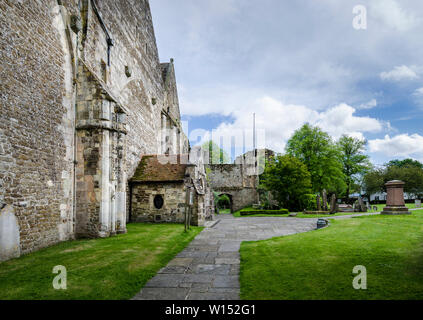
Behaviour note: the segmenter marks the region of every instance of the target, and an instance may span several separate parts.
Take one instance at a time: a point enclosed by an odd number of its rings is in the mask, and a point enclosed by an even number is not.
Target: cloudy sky
[[[391,159],[409,157],[423,161],[423,37],[423,2],[412,0],[301,0],[291,1],[269,0],[150,0],[161,61],[175,60],[182,117],[188,121],[191,142],[195,145],[202,130],[216,132],[215,136],[232,137],[237,142],[245,138],[250,141],[249,133],[242,135],[242,129],[251,131],[253,114],[256,113],[260,144],[282,152],[291,134],[306,122],[319,126],[337,139],[342,133],[368,139],[368,152],[375,164],[382,164]],[[353,8],[363,4],[367,10],[367,29],[356,30],[353,26]],[[232,157],[241,151],[232,149]]]

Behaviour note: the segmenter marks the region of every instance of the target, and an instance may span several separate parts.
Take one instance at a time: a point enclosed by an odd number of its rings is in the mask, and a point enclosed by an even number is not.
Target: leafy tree
[[[217,204],[220,210],[221,209],[225,209],[230,208],[231,201],[228,195],[220,195],[218,199]]]
[[[203,144],[202,147],[204,150],[208,150],[209,159],[209,164],[223,164],[230,163],[230,158],[226,152],[215,143],[212,141],[208,141]]]
[[[378,192],[382,192],[386,191],[385,185],[388,181],[395,180],[400,180],[405,182],[404,191],[416,197],[417,198],[421,198],[423,195],[423,170],[417,166],[400,166],[392,165],[386,167],[368,172],[364,177],[364,188],[369,196],[370,195]]]
[[[291,210],[303,210],[303,196],[311,193],[311,177],[306,165],[302,163],[299,159],[289,155],[282,156],[278,155],[270,160],[267,164],[263,175],[262,176],[261,183],[264,188],[272,193],[273,197],[278,201],[281,207]]]
[[[385,191],[384,190],[385,176],[385,170],[383,169],[372,169],[365,174],[363,178],[363,187],[367,195],[369,196],[372,194]]]
[[[345,179],[345,183],[347,187],[346,192],[346,196],[348,199],[352,189],[353,191],[357,186],[357,176],[365,174],[369,170],[371,166],[368,156],[363,153],[365,150],[366,141],[344,135],[337,142],[339,148],[341,152],[341,160],[343,168],[343,172]]]
[[[344,191],[346,187],[344,179],[343,169],[341,159],[342,158],[340,149],[332,140],[328,134],[317,127],[314,127],[306,123],[303,127],[296,131],[287,144],[286,150],[288,154],[297,158],[306,165],[311,176],[312,188],[314,193],[320,192],[324,189],[330,192],[335,192],[339,193]]]
[[[423,169],[417,166],[411,165],[409,166],[405,166],[401,167],[395,166],[391,166],[386,168],[384,178],[384,183],[393,180],[400,180],[405,182],[404,191],[418,198],[422,197],[423,193]]]
[[[398,167],[400,168],[413,166],[411,167],[417,167],[421,169],[423,169],[423,164],[420,162],[416,160],[410,159],[405,159],[403,160],[393,160],[389,162],[386,166],[389,167]]]

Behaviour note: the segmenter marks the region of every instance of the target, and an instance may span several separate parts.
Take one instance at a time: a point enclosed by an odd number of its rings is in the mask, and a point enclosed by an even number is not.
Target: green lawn
[[[109,299],[130,299],[163,267],[177,254],[184,249],[203,228],[193,227],[188,233],[184,233],[184,226],[173,224],[129,224],[127,234],[104,239],[84,240],[65,242],[0,264],[0,300],[13,299],[94,299],[98,300]],[[51,272],[55,265],[64,265],[67,269],[67,290],[53,290],[52,281],[56,275]]]
[[[241,248],[241,298],[246,299],[293,300],[318,299],[359,299],[363,300],[380,299],[423,299],[423,210],[415,211],[411,216],[379,216],[359,217],[343,220],[332,220],[330,227],[306,233],[255,242],[243,242]],[[367,267],[367,290],[355,290],[352,286],[353,276],[352,271],[357,264]]]
[[[373,206],[371,207],[376,206],[378,207],[378,211],[382,211],[386,206],[386,204],[381,204],[377,205],[371,205]],[[410,204],[406,204],[406,208],[407,207],[411,209],[415,209],[416,207],[414,203]]]
[[[336,216],[341,216],[350,215],[361,214],[359,213],[351,212],[337,213],[333,215],[310,215],[299,212],[296,217],[297,218],[330,218]],[[239,211],[233,213],[234,217],[240,218],[253,217],[289,217],[289,215],[271,215],[261,214],[246,216],[241,216]],[[386,207],[386,204],[382,204],[378,205],[374,205],[378,207],[378,212],[383,210],[384,207]],[[415,204],[406,204],[407,208],[413,209],[415,208]],[[252,206],[244,209],[253,210]],[[375,211],[373,211],[368,211],[368,213],[371,213]]]
[[[332,215],[309,215],[301,212],[297,214],[296,218],[322,218],[320,217],[328,218],[336,216],[342,216],[354,214],[360,214],[358,213],[339,213]],[[264,214],[260,214],[245,216],[241,216],[240,211],[236,211],[238,212],[233,213],[234,217],[241,218],[262,217],[279,217],[284,218],[289,217],[289,214],[279,215]],[[247,207],[249,208],[242,209],[245,210],[255,210],[251,207]]]

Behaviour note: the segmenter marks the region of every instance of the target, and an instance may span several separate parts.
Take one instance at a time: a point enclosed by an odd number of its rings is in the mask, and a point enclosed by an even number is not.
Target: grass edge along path
[[[337,213],[332,215],[328,215],[322,214],[324,215],[315,214],[317,215],[306,214],[299,212],[295,218],[329,218],[343,216],[355,215],[359,215],[363,213],[357,212],[345,212]],[[243,210],[255,210],[251,207],[247,207],[247,208],[242,209],[233,213],[233,216],[237,218],[242,218],[265,217],[277,217],[286,218],[290,216],[288,214],[280,215],[259,214],[255,215],[243,216],[240,215],[240,211]],[[378,205],[374,205],[378,207],[378,211],[369,211],[366,213],[375,213],[383,210],[384,207],[386,207],[386,204],[382,204]],[[416,209],[415,204],[406,204],[406,206],[410,209]]]
[[[423,299],[423,293],[423,222],[423,209],[408,216],[370,216],[341,220],[332,220],[330,227],[320,230],[262,241],[250,242],[243,242],[240,249],[241,259],[240,281],[242,299],[277,300],[325,300],[329,299],[340,300],[350,299],[355,300],[384,300]],[[367,290],[353,290],[352,282],[355,276],[352,271],[357,264],[367,267]]]
[[[98,239],[67,241],[12,260],[0,263],[0,300],[85,300],[89,299],[98,300],[124,300],[132,298],[147,282],[152,277],[190,243],[203,228],[199,227],[192,227],[188,233],[184,233],[184,226],[176,224],[128,224],[128,233],[104,239]],[[56,265],[64,265],[67,270],[67,290],[55,290],[52,285],[53,280],[56,275],[51,272]]]

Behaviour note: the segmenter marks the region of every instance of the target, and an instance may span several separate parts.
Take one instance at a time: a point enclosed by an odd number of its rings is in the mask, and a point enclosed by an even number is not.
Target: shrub
[[[317,210],[317,208],[316,195],[312,194],[304,194],[301,199],[301,200],[302,209],[304,209],[308,211],[313,211]]]
[[[242,216],[261,215],[282,215],[289,214],[289,212],[287,209],[273,210],[260,210],[250,209],[240,210],[240,215]]]

